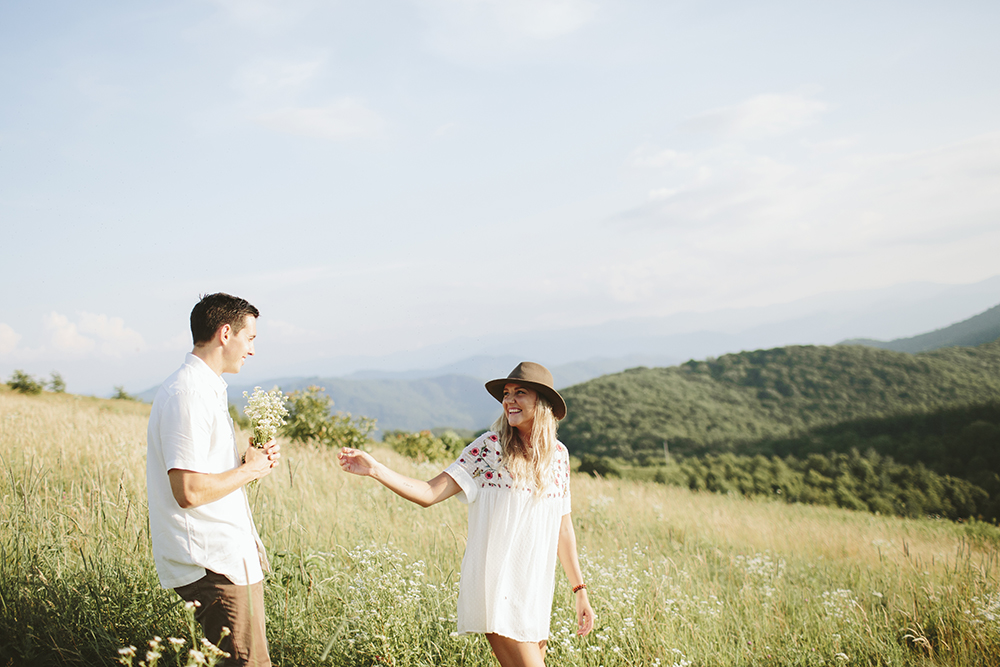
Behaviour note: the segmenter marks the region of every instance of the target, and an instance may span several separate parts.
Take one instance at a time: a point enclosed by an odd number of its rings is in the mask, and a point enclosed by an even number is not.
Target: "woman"
[[[468,542],[463,560],[458,605],[458,633],[484,633],[503,667],[543,667],[553,597],[555,560],[560,560],[576,599],[577,635],[587,635],[595,623],[579,564],[575,534],[570,515],[569,462],[567,449],[556,439],[557,421],[566,416],[566,403],[553,387],[551,372],[539,364],[523,361],[507,377],[486,383],[486,390],[502,404],[503,413],[488,431],[465,448],[459,458],[433,479],[423,482],[396,473],[362,451],[344,447],[338,456],[344,471],[374,478],[401,497],[426,507],[456,495],[469,505]]]

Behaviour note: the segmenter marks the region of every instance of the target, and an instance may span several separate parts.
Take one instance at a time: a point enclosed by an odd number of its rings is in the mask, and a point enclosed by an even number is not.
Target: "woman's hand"
[[[372,456],[365,452],[360,450],[344,447],[338,454],[338,460],[343,470],[356,475],[373,477],[375,469],[379,464]]]
[[[590,605],[586,589],[582,589],[575,594],[576,602],[577,636],[585,636],[593,629],[595,618],[593,610]]]
[[[417,480],[400,474],[380,463],[366,452],[350,448],[343,448],[338,454],[338,460],[343,470],[356,475],[372,477],[400,496],[423,507],[427,507],[457,494],[462,488],[447,473],[443,472],[427,482]]]

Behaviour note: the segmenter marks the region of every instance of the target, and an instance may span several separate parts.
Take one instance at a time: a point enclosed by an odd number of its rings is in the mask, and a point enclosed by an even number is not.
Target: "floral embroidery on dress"
[[[513,479],[509,471],[501,463],[501,454],[499,446],[491,447],[487,443],[499,443],[498,435],[488,432],[469,445],[457,461],[482,488],[490,487],[511,489],[521,491],[532,491],[532,486],[521,484],[513,485]],[[567,498],[569,491],[569,462],[568,451],[562,443],[557,442],[548,491],[542,498]]]

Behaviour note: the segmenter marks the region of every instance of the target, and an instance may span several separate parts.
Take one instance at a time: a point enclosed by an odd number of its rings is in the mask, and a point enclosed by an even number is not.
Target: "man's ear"
[[[227,343],[232,334],[232,329],[231,325],[227,323],[220,327],[219,332],[220,342]]]

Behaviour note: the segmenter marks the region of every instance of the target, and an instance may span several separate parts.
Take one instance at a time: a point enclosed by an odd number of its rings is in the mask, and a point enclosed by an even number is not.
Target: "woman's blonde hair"
[[[535,496],[540,496],[551,481],[549,473],[556,450],[556,437],[558,420],[554,416],[551,404],[539,391],[537,398],[530,440],[530,446],[522,441],[516,428],[510,426],[505,412],[498,417],[490,429],[498,435],[501,447],[501,464],[507,468],[516,483],[531,483]]]

